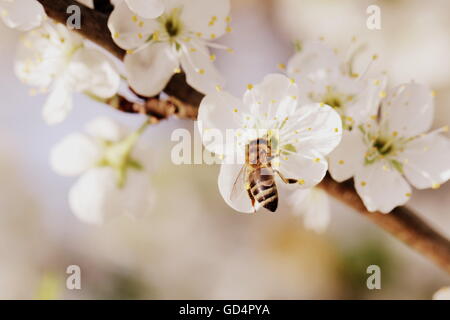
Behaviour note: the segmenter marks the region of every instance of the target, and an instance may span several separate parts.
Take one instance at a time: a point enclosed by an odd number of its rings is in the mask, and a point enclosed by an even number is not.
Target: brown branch
[[[156,123],[164,119],[167,119],[171,117],[177,117],[183,119],[195,120],[197,118],[198,108],[179,100],[174,97],[170,97],[166,100],[155,98],[150,98],[140,102],[134,102],[129,100],[123,96],[117,95],[103,102],[122,112],[144,114],[151,118],[152,123]]]
[[[337,183],[327,176],[319,186],[329,194],[342,201],[387,231],[437,264],[444,270],[450,273],[450,242],[431,227],[414,213],[405,207],[399,207],[389,214],[384,214],[377,212],[371,213],[367,211],[351,183]],[[199,104],[203,96],[187,85],[183,74],[177,74],[171,80],[164,91],[170,96],[168,100],[161,100],[157,98],[149,98],[143,102],[131,102],[120,95],[106,101],[112,106],[122,111],[127,112],[147,114],[155,122],[174,116],[189,119],[196,119]],[[81,8],[82,16],[82,27],[78,32],[85,37],[99,45],[120,59],[123,59],[125,52],[114,43],[107,27],[107,15],[91,9],[71,0],[37,0],[44,5],[48,16],[59,22],[65,23],[68,17],[66,10],[68,6],[75,4]]]
[[[329,194],[348,205],[350,207],[402,241],[412,248],[416,250],[439,266],[450,274],[450,241],[434,229],[412,211],[405,207],[398,207],[388,214],[384,214],[379,212],[369,212],[366,208],[353,187],[353,182],[349,181],[342,183],[337,183],[328,176],[318,185]]]
[[[58,22],[65,24],[69,16],[66,12],[68,7],[72,5],[76,5],[80,7],[81,11],[81,29],[74,29],[79,33],[84,37],[100,46],[121,60],[125,57],[125,51],[116,45],[113,40],[110,32],[107,26],[108,15],[92,9],[72,0],[37,0],[43,5],[48,16]],[[181,101],[194,107],[198,106],[203,96],[202,94],[192,88],[186,83],[184,73],[174,75],[164,90],[169,96],[172,96]]]

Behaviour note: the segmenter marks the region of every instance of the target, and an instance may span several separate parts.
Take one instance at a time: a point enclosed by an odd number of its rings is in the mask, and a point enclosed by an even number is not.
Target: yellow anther
[[[217,60],[216,59],[216,55],[212,54],[210,56],[210,60],[213,61]]]
[[[222,87],[220,85],[216,85],[215,88],[217,92],[221,92],[222,91]]]
[[[436,96],[436,91],[434,90],[431,91],[431,96],[434,97]]]
[[[130,49],[125,52],[128,54],[133,54],[134,52],[134,50]]]
[[[435,183],[432,185],[432,189],[439,189],[441,185],[437,183]]]
[[[385,91],[380,91],[379,96],[381,98],[385,98],[386,96],[387,95]]]
[[[197,50],[196,48],[195,48],[190,48],[189,51],[193,53],[198,51]]]
[[[407,197],[411,197],[411,193],[405,193],[406,198]]]
[[[322,161],[321,160],[320,158],[316,158],[315,157],[314,162],[318,163]]]
[[[279,63],[277,67],[282,70],[286,70],[286,65],[282,63]]]
[[[340,160],[339,159],[338,164],[342,165],[346,163],[345,162],[344,160]]]
[[[211,39],[215,39],[216,37],[216,36],[213,32],[210,36]]]
[[[298,182],[298,184],[303,185],[305,184],[305,180],[304,179],[300,179],[296,182]]]
[[[203,69],[198,69],[197,71],[200,75],[204,75],[205,74],[205,70]]]
[[[248,84],[247,87],[248,90],[251,90],[255,87],[251,84]]]
[[[372,60],[377,60],[378,59],[378,55],[376,54],[375,53],[372,57]]]
[[[339,131],[339,129],[338,128],[334,128],[334,132],[338,133]]]
[[[200,32],[196,32],[196,36],[199,37],[203,37],[203,33]]]
[[[391,134],[395,137],[399,136],[398,135],[398,132],[396,131],[395,131]]]
[[[138,38],[140,39],[144,38],[143,37],[142,33],[138,33]]]
[[[119,38],[120,36],[119,32],[115,32],[113,36],[115,39]]]
[[[138,17],[135,15],[133,15],[131,19],[132,19],[133,22],[137,22],[138,21]]]
[[[374,80],[373,84],[377,86],[380,85],[381,81],[380,83],[380,80],[376,79],[378,80]]]
[[[231,22],[232,18],[229,16],[228,15],[225,19],[226,22],[229,23]]]
[[[176,69],[175,67],[174,71],[173,69],[174,73],[181,73],[181,69],[177,67]]]
[[[237,107],[236,109],[235,107],[233,110],[234,113],[237,113],[238,111]]]
[[[362,187],[364,187],[368,184],[364,181],[362,181],[361,184]]]
[[[225,29],[227,33],[231,33],[233,29],[231,28],[233,27],[227,26],[229,27],[225,27],[227,28]]]

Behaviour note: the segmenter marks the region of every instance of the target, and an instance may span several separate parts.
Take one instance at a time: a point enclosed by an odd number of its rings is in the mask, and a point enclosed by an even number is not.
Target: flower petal
[[[6,25],[11,28],[16,28],[23,31],[27,31],[39,26],[46,17],[46,14],[42,5],[38,1],[20,0],[16,0],[12,1],[0,1],[0,16]]]
[[[219,175],[218,182],[219,190],[226,203],[235,210],[241,212],[246,213],[250,213],[254,211],[251,204],[251,201],[245,188],[244,181],[240,175],[241,169],[243,168],[242,164],[222,164]]]
[[[364,163],[364,155],[367,150],[367,148],[363,141],[362,133],[357,129],[350,131],[344,130],[341,143],[336,148],[329,156],[329,171],[333,179],[339,182],[345,181],[353,176]]]
[[[76,133],[67,136],[59,143],[53,147],[50,156],[50,163],[54,171],[63,176],[75,176],[80,174],[92,167],[98,162],[101,157],[101,149],[97,143],[85,135]]]
[[[199,130],[206,148],[210,151],[221,155],[225,153],[231,153],[235,146],[226,145],[227,130],[236,130],[240,128],[240,114],[244,112],[242,102],[227,92],[220,91],[206,95],[200,105],[198,113],[198,128]],[[212,134],[216,134],[214,132],[210,134],[208,132],[214,130],[218,130],[217,135],[221,137],[221,139],[212,139]]]
[[[165,87],[179,65],[178,60],[169,44],[161,42],[148,45],[147,47],[132,54],[127,54],[124,61],[128,76],[130,86],[139,94],[150,97],[160,93]]]
[[[444,287],[435,292],[433,296],[433,300],[450,300],[450,287]]]
[[[301,189],[294,191],[288,199],[296,215],[303,215],[304,219],[305,227],[316,232],[321,233],[327,229],[330,221],[330,208],[328,196],[325,192],[317,188],[305,189]]]
[[[116,142],[120,140],[125,137],[126,133],[126,129],[111,119],[107,117],[98,117],[88,123],[86,127],[86,131],[91,137],[99,139],[106,141]]]
[[[353,95],[352,102],[347,104],[345,110],[345,115],[347,119],[351,119],[350,124],[360,124],[367,121],[371,117],[377,116],[380,103],[382,99],[383,93],[386,87],[387,80],[386,77],[380,77],[378,78],[372,78],[365,81],[359,80],[354,80],[356,83],[352,91],[347,91],[349,95]]]
[[[225,33],[229,21],[228,16],[230,12],[230,0],[217,0],[213,1],[209,0],[182,0],[184,1],[177,1],[184,4],[181,18],[186,25],[187,29],[195,33],[201,33],[202,38],[209,39],[214,39],[221,36]]]
[[[290,117],[286,125],[281,131],[281,136],[283,144],[293,145],[299,153],[311,150],[321,153],[323,155],[327,155],[340,143],[342,135],[342,123],[340,115],[330,107],[326,105],[316,104],[299,107],[296,112]],[[286,142],[284,137],[289,137]]]
[[[54,24],[47,22],[45,26],[24,34],[20,41],[17,55],[15,61],[15,72],[18,78],[23,82],[29,85],[35,86],[39,88],[48,88],[56,76],[59,75],[64,68],[67,61],[65,50],[71,48],[70,41],[59,42],[60,36],[65,39],[65,34],[60,34],[61,28],[57,28]]]
[[[68,70],[74,82],[76,91],[83,92],[88,92],[100,98],[108,98],[117,93],[120,83],[120,76],[116,71],[111,61],[104,54],[97,50],[90,48],[82,48],[75,53]]]
[[[401,85],[392,91],[382,105],[382,121],[388,123],[390,132],[397,131],[400,136],[411,137],[420,134],[429,130],[432,123],[434,112],[433,94],[429,89],[422,85],[414,83]]]
[[[321,154],[313,150],[308,150],[308,151],[296,153],[292,153],[287,155],[282,154],[279,158],[272,161],[272,167],[277,170],[287,179],[297,180],[297,186],[304,188],[309,188],[314,186],[321,182],[327,172],[328,164]]]
[[[289,76],[294,78],[300,82],[306,80],[315,81],[319,81],[333,74],[339,73],[340,62],[338,57],[331,48],[319,42],[313,41],[307,41],[303,43],[300,51],[293,56],[289,61],[287,65],[287,72]]]
[[[136,14],[146,19],[153,19],[159,17],[164,11],[164,2],[161,0],[125,0],[131,10]]]
[[[410,142],[404,152],[399,155],[399,160],[403,165],[404,174],[411,184],[417,188],[422,189],[436,187],[450,179],[450,140],[437,132],[433,132]]]
[[[102,224],[120,215],[128,215],[137,216],[146,213],[151,209],[153,200],[152,193],[152,189],[148,177],[145,173],[132,170],[127,172],[127,180],[125,185],[122,189],[117,186],[116,173],[113,169],[107,167],[103,168],[94,168],[89,170],[83,174],[71,189],[69,193],[69,204],[72,211],[78,218],[84,222],[92,224]]]
[[[126,50],[134,50],[144,45],[158,28],[159,24],[156,20],[146,19],[142,19],[133,12],[130,9],[125,1],[122,1],[115,7],[108,20],[108,27],[115,43],[120,47]]]
[[[363,201],[367,209],[372,212],[377,210],[383,213],[388,213],[398,206],[405,204],[409,199],[411,195],[411,187],[398,171],[393,168],[387,163],[383,161],[378,161],[372,164],[363,167],[355,174],[355,187],[359,195]]]
[[[217,86],[223,86],[225,81],[218,71],[215,67],[208,49],[206,46],[195,40],[191,40],[187,44],[183,45],[181,59],[181,65],[186,74],[187,83],[202,93],[207,94],[216,90]]]
[[[298,89],[294,81],[283,75],[279,74],[268,74],[261,83],[249,88],[244,95],[244,104],[249,107],[253,115],[256,117],[271,119],[275,118],[279,119],[283,119],[290,116],[295,110],[298,103],[297,99]]]
[[[69,85],[65,80],[62,79],[55,82],[51,92],[48,97],[43,109],[43,117],[47,124],[51,125],[56,124],[62,122],[66,118],[68,114],[72,109],[72,89]]]

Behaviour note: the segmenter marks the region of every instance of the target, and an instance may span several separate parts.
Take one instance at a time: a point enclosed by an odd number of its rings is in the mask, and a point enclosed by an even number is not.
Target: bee
[[[245,162],[238,175],[234,183],[232,191],[230,195],[231,200],[236,199],[239,195],[238,186],[243,184],[253,207],[254,212],[256,212],[255,204],[257,204],[272,212],[276,212],[278,205],[278,191],[275,179],[275,174],[279,175],[283,182],[288,184],[297,183],[297,179],[287,179],[277,170],[272,165],[272,161],[279,156],[276,151],[272,149],[272,140],[267,136],[250,141],[245,148]]]

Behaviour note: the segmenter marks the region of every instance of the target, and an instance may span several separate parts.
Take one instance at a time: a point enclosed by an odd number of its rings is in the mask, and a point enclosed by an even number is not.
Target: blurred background
[[[331,199],[331,221],[328,229],[321,234],[305,229],[302,216],[285,207],[276,214],[240,215],[227,206],[217,190],[218,166],[175,166],[170,161],[170,133],[181,126],[193,130],[193,123],[173,119],[150,128],[144,137],[153,150],[157,204],[152,213],[136,221],[123,216],[100,228],[83,224],[72,215],[68,207],[67,194],[75,179],[60,177],[50,170],[48,155],[51,147],[67,134],[81,130],[88,121],[99,115],[108,115],[118,121],[137,128],[143,117],[119,113],[80,95],[76,96],[74,110],[63,124],[48,128],[40,116],[45,96],[29,96],[29,89],[14,77],[13,62],[19,33],[0,25],[0,299],[38,299],[47,298],[70,299],[323,299],[429,299],[436,290],[450,283],[450,278],[434,265],[342,204]],[[413,80],[430,85],[436,92],[436,127],[450,123],[450,21],[450,2],[443,0],[424,1],[416,0],[362,1],[334,0],[234,0],[232,10],[234,31],[221,41],[235,49],[236,54],[218,53],[218,66],[226,76],[228,90],[237,95],[242,95],[247,83],[258,83],[266,73],[277,71],[278,63],[285,63],[294,52],[293,40],[320,39],[340,50],[345,50],[353,36],[368,45],[367,56],[379,54],[375,70],[388,70],[391,86]],[[450,236],[450,183],[432,191],[415,191],[409,204],[434,226]],[[80,265],[82,275],[81,290],[66,290],[67,265]],[[381,267],[382,290],[368,290],[366,268],[373,263]],[[368,30],[366,9],[371,3],[381,7],[382,30]]]

